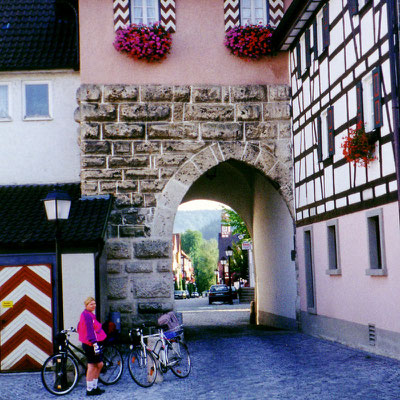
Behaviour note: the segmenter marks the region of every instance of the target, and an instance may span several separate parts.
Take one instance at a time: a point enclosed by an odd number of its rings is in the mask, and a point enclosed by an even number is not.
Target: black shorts
[[[99,354],[95,355],[94,350],[93,346],[88,345],[84,343],[82,343],[82,348],[87,358],[87,362],[96,364],[101,362],[103,361],[103,357],[102,350]],[[102,349],[102,344],[100,343],[98,343],[101,349]]]

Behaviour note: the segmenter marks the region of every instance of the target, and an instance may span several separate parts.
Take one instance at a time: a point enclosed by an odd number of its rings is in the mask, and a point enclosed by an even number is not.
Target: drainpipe
[[[399,34],[398,15],[397,0],[387,0],[388,33],[389,51],[391,80],[392,105],[393,121],[393,143],[397,180],[398,205],[399,213],[399,221],[400,219],[400,145],[399,122],[399,76],[400,72],[399,63]]]

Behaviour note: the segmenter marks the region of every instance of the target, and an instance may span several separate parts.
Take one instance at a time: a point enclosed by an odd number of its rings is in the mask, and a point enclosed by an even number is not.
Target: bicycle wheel
[[[44,363],[41,370],[41,377],[44,387],[51,393],[55,395],[64,395],[72,391],[78,380],[78,366],[75,360],[69,355],[62,353],[61,353],[50,356]]]
[[[168,356],[168,360],[169,366],[175,375],[180,378],[186,378],[190,374],[191,368],[191,363],[190,356],[187,345],[179,341],[169,343],[167,348]]]
[[[106,385],[110,385],[115,383],[121,378],[123,370],[123,358],[121,353],[116,347],[112,346],[105,346],[103,353],[103,362],[104,364],[99,377],[100,382]]]
[[[157,367],[155,358],[151,352],[146,349],[144,350],[141,346],[137,346],[132,349],[129,355],[128,360],[128,367],[130,374],[133,379],[139,386],[146,387],[150,387],[155,381],[157,374]]]

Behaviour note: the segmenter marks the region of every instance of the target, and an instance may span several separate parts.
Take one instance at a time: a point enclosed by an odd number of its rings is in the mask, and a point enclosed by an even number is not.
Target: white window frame
[[[240,17],[241,21],[241,25],[243,26],[247,24],[258,24],[267,25],[268,23],[267,9],[266,2],[265,0],[262,0],[263,8],[263,21],[256,21],[255,16],[255,5],[254,0],[250,0],[251,6],[251,12],[250,10],[251,15],[250,20],[243,21],[245,20],[242,17],[242,12]],[[240,10],[244,9],[243,8],[242,1],[244,0],[240,0]]]
[[[318,56],[322,54],[323,52],[323,26],[322,22],[323,18],[323,9],[321,9],[318,13],[316,17],[317,25],[317,42],[318,52]]]
[[[306,286],[306,295],[307,309],[309,313],[313,314],[317,314],[316,282],[315,277],[314,251],[313,230],[312,226],[303,229],[304,251],[305,282]],[[307,243],[307,239],[309,239],[309,243]]]
[[[375,123],[374,116],[374,110],[373,87],[373,81],[372,72],[366,75],[362,80],[362,93],[363,111],[363,115],[365,130],[366,132],[370,132],[374,130]]]
[[[369,261],[369,267],[366,271],[366,275],[375,276],[387,276],[387,271],[385,249],[384,229],[383,218],[383,209],[376,209],[366,212],[368,245]],[[376,222],[378,225],[379,233],[376,232]]]
[[[306,49],[305,34],[303,34],[301,38],[299,43],[300,45],[300,61],[301,73],[304,74],[307,68],[306,65]]]
[[[23,113],[22,118],[26,121],[45,120],[49,120],[53,119],[52,117],[53,113],[52,106],[52,83],[49,81],[23,81],[22,84],[22,91],[23,105],[22,110],[23,108]],[[48,89],[48,115],[36,116],[26,116],[26,87],[31,85],[47,85]]]
[[[327,225],[327,238],[328,260],[328,268],[325,272],[329,275],[341,275],[342,271],[341,270],[340,254],[339,239],[338,220],[336,219],[327,222],[326,227]]]
[[[7,87],[7,102],[8,100],[7,109],[7,116],[4,117],[0,116],[0,122],[6,122],[11,121],[11,98],[11,86],[10,82],[0,82],[0,86],[4,86]]]
[[[329,158],[329,150],[328,119],[328,109],[326,109],[322,111],[320,115],[321,119],[321,130],[322,150],[322,159],[324,160],[328,158]]]
[[[160,12],[158,2],[158,0],[154,0],[155,2],[155,21],[151,22],[148,21],[147,12],[147,1],[149,0],[142,0],[142,10],[143,16],[141,24],[145,25],[149,25],[160,20]],[[134,11],[135,5],[135,0],[131,0],[130,2],[131,20],[132,23],[136,23],[135,20],[135,15]]]

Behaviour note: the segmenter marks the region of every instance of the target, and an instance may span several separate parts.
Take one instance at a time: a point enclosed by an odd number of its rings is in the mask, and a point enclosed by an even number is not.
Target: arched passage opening
[[[180,187],[172,181],[170,190],[174,190],[174,196],[168,192],[168,185],[164,193],[166,201],[164,211],[175,213],[180,203],[198,199],[205,199],[217,201],[227,205],[236,211],[246,223],[253,240],[255,275],[256,320],[257,324],[289,329],[295,329],[297,325],[296,315],[298,301],[297,280],[295,264],[290,257],[294,246],[294,229],[292,217],[286,202],[279,192],[279,187],[262,172],[256,168],[241,161],[230,159],[212,166],[206,172],[195,178],[191,184]],[[162,218],[161,211],[156,217]],[[169,229],[167,229],[161,233],[166,234]]]

